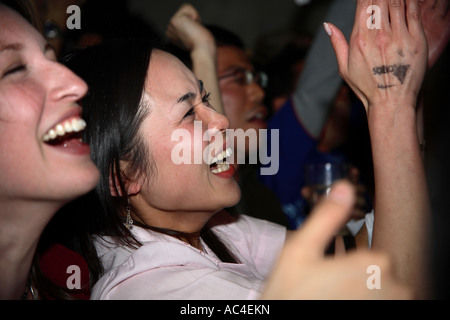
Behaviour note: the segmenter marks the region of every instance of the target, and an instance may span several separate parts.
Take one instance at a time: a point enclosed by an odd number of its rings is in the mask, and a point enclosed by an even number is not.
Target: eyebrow
[[[24,46],[23,44],[19,43],[13,43],[5,46],[1,46],[0,49],[0,54],[1,54],[7,51],[19,51],[23,50]],[[46,43],[44,47],[44,52],[53,51],[53,53],[56,53],[55,49],[51,44],[47,43]]]
[[[196,97],[196,95],[195,93],[189,92],[184,95],[177,100],[177,103],[181,103],[188,100]],[[198,81],[199,89],[200,93],[202,93],[204,89],[203,81],[201,80]]]
[[[13,43],[5,46],[0,47],[0,54],[1,54],[7,51],[19,51],[23,49],[23,45],[19,43]]]

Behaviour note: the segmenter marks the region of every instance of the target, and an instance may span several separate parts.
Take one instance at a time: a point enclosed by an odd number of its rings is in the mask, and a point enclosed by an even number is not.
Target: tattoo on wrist
[[[410,65],[399,65],[393,64],[395,65],[384,66],[386,65],[375,67],[372,70],[374,75],[379,75],[389,73],[393,73],[394,76],[397,77],[402,85],[406,77],[407,72],[409,69]],[[394,86],[392,85],[384,85],[386,86],[381,85],[381,88],[384,88]],[[378,87],[380,88],[380,84]]]
[[[382,89],[387,89],[391,87],[396,86],[391,84],[386,85],[379,83],[378,84],[377,88]]]

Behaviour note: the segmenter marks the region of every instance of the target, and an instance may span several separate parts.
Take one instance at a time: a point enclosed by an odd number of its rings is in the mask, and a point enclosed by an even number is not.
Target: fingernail
[[[324,21],[323,25],[326,32],[330,37],[332,35],[332,31],[328,24],[325,22]]]

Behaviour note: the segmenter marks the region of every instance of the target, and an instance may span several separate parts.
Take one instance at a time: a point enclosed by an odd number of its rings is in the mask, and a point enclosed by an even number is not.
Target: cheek
[[[0,92],[0,120],[17,121],[23,122],[27,119],[37,115],[43,110],[44,102],[44,96],[40,94],[37,91],[27,87],[13,87],[2,89]]]
[[[191,166],[193,166],[194,161],[198,161],[196,154],[201,155],[202,142],[198,140],[196,144],[190,136],[194,134],[183,130],[184,134],[179,140],[171,141],[171,135],[160,137],[151,145],[150,150],[156,171],[159,178],[159,182],[169,187],[175,187],[179,184],[184,184],[188,179],[192,179],[193,170],[189,170]],[[194,150],[194,145],[199,147],[198,150]]]
[[[149,194],[151,205],[167,210],[181,210],[189,207],[202,188],[202,181],[204,184],[204,180],[201,178],[202,174],[198,168],[202,165],[188,164],[181,164],[177,165],[172,162],[170,158],[165,157],[163,158],[155,159],[156,165],[156,172],[153,179],[149,180]]]
[[[41,153],[39,142],[39,124],[42,118],[42,105],[35,99],[31,99],[28,93],[23,90],[12,86],[10,94],[6,95],[0,94],[0,154],[2,158],[12,158],[12,163],[23,160],[27,157],[38,157],[37,153]]]

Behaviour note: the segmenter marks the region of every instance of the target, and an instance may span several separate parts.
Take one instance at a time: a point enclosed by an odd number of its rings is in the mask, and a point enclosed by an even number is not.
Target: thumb
[[[309,217],[305,222],[301,228],[290,240],[289,245],[297,248],[298,252],[303,256],[308,255],[314,258],[323,256],[324,251],[335,234],[348,219],[355,200],[354,190],[350,182],[343,180],[337,182],[333,185],[328,197],[324,198],[317,204]],[[298,250],[301,246],[302,250]]]
[[[324,22],[324,28],[327,33],[330,37],[331,44],[336,55],[337,60],[341,76],[346,73],[347,67],[349,47],[346,39],[342,32],[334,25],[330,23]]]

